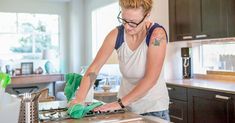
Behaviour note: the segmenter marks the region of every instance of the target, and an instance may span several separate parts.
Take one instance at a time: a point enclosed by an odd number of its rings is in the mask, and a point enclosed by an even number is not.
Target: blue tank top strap
[[[124,41],[124,27],[125,26],[121,25],[117,27],[118,29],[118,34],[116,39],[115,48],[116,50],[121,46]],[[153,32],[155,28],[161,28],[165,31],[167,40],[168,43],[168,38],[165,28],[160,25],[156,23],[154,23],[154,25],[148,30],[146,38],[146,43],[148,47],[149,45],[150,39]]]
[[[121,25],[117,27],[118,29],[118,34],[116,39],[115,48],[116,50],[121,46],[124,41],[124,27],[125,26]]]
[[[147,34],[146,41],[147,46],[149,46],[150,39],[153,32],[155,28],[161,28],[165,31],[167,40],[168,43],[168,37],[166,31],[163,26],[159,25],[158,23],[154,23],[154,25],[149,29]]]

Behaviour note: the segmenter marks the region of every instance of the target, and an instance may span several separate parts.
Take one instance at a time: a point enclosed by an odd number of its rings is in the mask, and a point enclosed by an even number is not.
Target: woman
[[[123,76],[122,82],[120,88],[118,95],[118,101],[106,104],[95,109],[95,111],[102,111],[115,110],[120,109],[125,107],[136,113],[143,115],[150,115],[159,117],[166,120],[169,120],[168,107],[169,103],[169,99],[167,90],[162,70],[166,51],[167,37],[164,28],[159,25],[148,20],[152,6],[152,0],[119,0],[119,4],[121,8],[121,10],[117,18],[123,24],[118,27],[113,29],[106,37],[104,41],[102,46],[93,62],[89,67],[82,80],[81,85],[79,89],[76,94],[76,98],[70,102],[70,106],[79,103],[83,102],[90,87],[95,79],[100,69],[107,60],[115,48],[118,55],[120,70]]]

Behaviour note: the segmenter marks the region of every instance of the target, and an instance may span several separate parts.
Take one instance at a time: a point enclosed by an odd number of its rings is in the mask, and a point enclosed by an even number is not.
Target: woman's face
[[[120,16],[119,21],[121,17],[121,20],[124,26],[127,33],[131,35],[135,34],[142,30],[145,26],[144,21],[146,20],[146,16],[148,15],[145,15],[143,9],[141,8],[137,8],[139,9],[122,9],[122,10],[119,16]]]

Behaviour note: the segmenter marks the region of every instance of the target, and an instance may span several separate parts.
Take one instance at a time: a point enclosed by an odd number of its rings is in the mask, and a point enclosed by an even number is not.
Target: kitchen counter
[[[235,83],[234,81],[230,81],[214,80],[197,79],[184,79],[180,80],[167,80],[166,83],[169,84],[181,86],[191,88],[193,88],[207,90],[222,92],[226,93],[235,94]]]
[[[87,117],[80,119],[70,119],[59,121],[55,121],[45,122],[48,123],[168,123],[168,122],[159,118],[153,117],[147,117],[138,115],[131,112],[125,112],[127,113],[116,114],[104,115],[100,115],[92,117]]]
[[[101,114],[99,113],[94,113],[90,115],[85,115],[87,116],[81,119],[65,119],[69,117],[64,109],[65,108],[67,107],[67,101],[52,101],[50,102],[41,102],[40,101],[38,111],[39,109],[39,117],[40,121],[47,123],[137,123],[168,123],[168,122],[159,118],[151,116],[142,116],[126,110],[122,111],[117,111],[105,112]],[[97,101],[98,100],[93,100],[93,102]]]

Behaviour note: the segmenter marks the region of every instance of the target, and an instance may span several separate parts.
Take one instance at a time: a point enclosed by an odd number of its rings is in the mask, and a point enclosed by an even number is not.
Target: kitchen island
[[[126,113],[114,114],[104,115],[100,115],[89,117],[85,117],[81,119],[67,119],[59,121],[55,121],[45,122],[48,123],[168,123],[168,122],[159,118],[155,117],[143,116],[135,114],[131,112],[124,112]]]
[[[137,123],[168,123],[168,122],[159,118],[150,116],[142,116],[129,111],[127,109],[123,109],[106,112],[92,112],[92,111],[84,115],[86,117],[79,119],[71,119],[68,115],[66,111],[67,111],[67,101],[51,101],[49,102],[41,102],[40,101],[38,111],[39,109],[39,119],[42,123],[46,122],[44,123]],[[93,100],[93,102],[96,102],[98,100]]]

